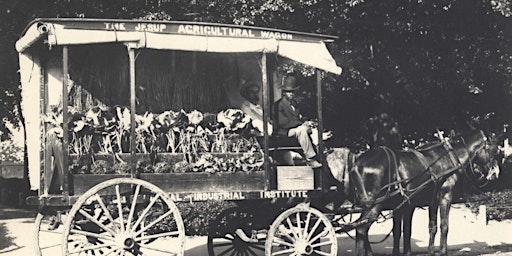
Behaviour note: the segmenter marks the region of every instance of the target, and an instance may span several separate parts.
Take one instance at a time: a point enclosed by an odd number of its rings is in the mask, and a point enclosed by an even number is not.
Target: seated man
[[[283,82],[282,89],[282,98],[276,102],[274,106],[275,124],[275,132],[279,135],[296,138],[298,141],[304,153],[309,165],[314,168],[318,168],[323,165],[315,159],[317,155],[310,135],[312,131],[308,122],[301,122],[301,115],[295,103],[295,91],[300,87],[296,86],[294,77],[286,77]]]
[[[264,130],[263,119],[263,108],[259,105],[260,95],[260,87],[259,83],[255,82],[248,82],[241,86],[240,95],[245,99],[242,103],[240,107],[241,110],[252,119],[252,123],[253,127],[257,129],[262,136]],[[272,134],[272,126],[269,122],[268,127],[268,135]]]

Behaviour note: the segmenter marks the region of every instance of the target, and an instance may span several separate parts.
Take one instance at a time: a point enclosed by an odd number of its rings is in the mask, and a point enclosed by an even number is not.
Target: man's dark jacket
[[[297,127],[302,124],[299,111],[297,107],[293,108],[291,103],[285,97],[281,97],[274,105],[274,122],[277,126],[275,130],[278,135],[288,136],[289,129]]]

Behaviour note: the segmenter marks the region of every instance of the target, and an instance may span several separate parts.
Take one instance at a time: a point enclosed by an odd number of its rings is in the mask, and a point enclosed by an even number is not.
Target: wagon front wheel
[[[274,255],[310,255],[333,256],[337,256],[337,241],[334,229],[330,221],[323,213],[316,209],[312,208],[305,204],[301,204],[293,208],[287,210],[280,214],[272,224],[269,230],[265,244],[265,255],[273,256]]]
[[[63,228],[63,222],[67,216],[66,211],[48,211],[44,212],[39,212],[35,219],[34,240],[34,255],[39,256],[54,256],[60,254],[60,249],[61,243],[60,239],[62,234]]]
[[[130,256],[149,255],[153,256],[164,255],[173,255],[182,256],[184,252],[185,233],[182,218],[176,206],[167,194],[156,186],[143,180],[127,178],[120,178],[103,182],[90,189],[78,199],[71,209],[65,222],[62,240],[62,247],[63,255],[119,255]]]

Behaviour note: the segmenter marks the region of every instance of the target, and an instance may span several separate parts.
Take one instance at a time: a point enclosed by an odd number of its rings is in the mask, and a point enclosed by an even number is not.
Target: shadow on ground
[[[14,208],[4,207],[0,205],[0,220],[16,219],[23,218],[35,218],[37,214],[36,211],[27,210],[23,209],[18,209]]]
[[[0,223],[0,250],[7,248],[13,245],[14,245],[13,240],[13,238],[7,235],[8,233],[8,231],[4,223]]]

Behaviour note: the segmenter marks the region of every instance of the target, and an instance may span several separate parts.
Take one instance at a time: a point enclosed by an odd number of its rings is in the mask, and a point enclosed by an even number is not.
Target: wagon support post
[[[130,161],[131,177],[135,177],[136,173],[136,166],[135,155],[136,151],[135,134],[135,125],[136,103],[136,99],[135,76],[135,57],[134,48],[130,44],[126,44],[128,51],[129,58],[129,62],[130,98]]]
[[[63,169],[62,172],[64,177],[61,177],[62,182],[63,180],[62,189],[64,195],[69,195],[69,171],[68,173],[69,166],[68,162],[69,148],[69,131],[68,126],[69,122],[68,109],[68,101],[69,69],[69,61],[68,46],[64,45],[62,49],[62,70],[63,74],[62,83],[63,83],[62,90],[62,110],[63,132],[62,145],[63,143],[62,158],[63,163],[62,165]],[[52,181],[45,181],[49,183]]]
[[[269,148],[269,142],[268,127],[268,123],[270,119],[270,110],[271,106],[270,104],[269,87],[267,75],[267,54],[263,51],[261,59],[261,73],[262,77],[263,101],[264,108],[263,109],[263,121],[264,147],[264,159],[265,181],[265,189],[270,189],[270,177]]]
[[[324,158],[323,153],[323,147],[324,149],[322,134],[323,136],[323,120],[322,97],[322,72],[320,69],[316,69],[316,75],[317,97],[317,105],[318,127],[318,156],[321,163],[325,166]],[[324,167],[323,167],[318,171],[314,173],[318,175],[314,180],[318,182],[315,185],[317,189],[323,189],[324,185],[324,171],[326,171]]]

